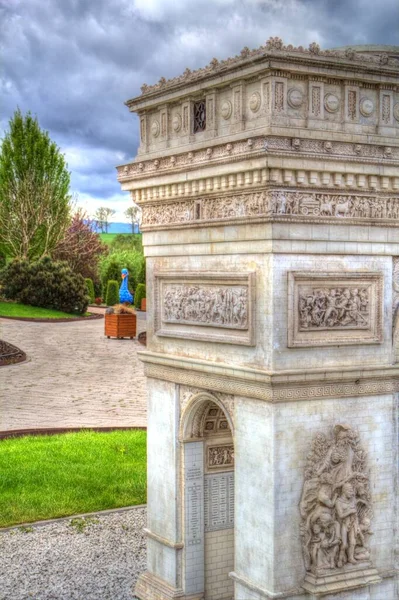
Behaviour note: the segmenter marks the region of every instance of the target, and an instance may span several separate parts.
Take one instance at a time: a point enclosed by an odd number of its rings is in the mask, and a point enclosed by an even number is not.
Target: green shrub
[[[89,297],[91,305],[93,303],[94,303],[95,298],[95,294],[93,280],[90,278],[85,278],[86,287],[87,289],[87,293]]]
[[[107,285],[106,296],[106,302],[107,306],[112,306],[118,303],[119,301],[119,286],[117,281],[115,280],[109,280]]]
[[[137,285],[137,287],[134,299],[134,305],[136,309],[140,309],[141,307],[141,300],[146,297],[146,288],[145,284],[141,283]]]
[[[121,272],[122,268],[127,268],[129,272],[129,287],[130,291],[134,291],[139,283],[145,283],[145,260],[142,252],[123,250],[115,250],[100,259],[99,266],[99,270],[103,292],[103,296],[105,295],[108,281],[111,280],[121,281]]]
[[[33,262],[25,260],[15,260],[0,272],[0,283],[3,295],[7,299],[14,300],[21,303],[34,306],[59,310],[69,313],[84,313],[87,308],[89,299],[84,278],[79,274],[74,273],[65,262],[52,261],[48,256]]]

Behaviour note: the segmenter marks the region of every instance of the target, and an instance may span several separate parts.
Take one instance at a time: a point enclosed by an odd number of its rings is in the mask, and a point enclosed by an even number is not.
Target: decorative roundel
[[[287,101],[289,105],[293,108],[299,108],[303,103],[303,94],[300,89],[295,88],[291,88],[288,92],[287,97]]]
[[[365,97],[363,97],[360,102],[360,104],[359,108],[362,115],[366,117],[370,116],[373,113],[374,109],[374,105],[373,101],[369,98]]]
[[[151,128],[152,135],[157,138],[160,132],[160,125],[158,121],[156,120],[152,123]]]
[[[334,94],[332,93],[327,93],[324,99],[324,106],[327,111],[331,113],[334,113],[338,111],[340,105],[340,101],[338,97]]]
[[[224,102],[221,108],[221,112],[222,116],[225,120],[227,120],[231,117],[232,111],[232,105],[230,101],[225,101],[227,102]]]
[[[180,114],[179,113],[175,115],[172,121],[172,125],[173,129],[175,132],[179,132],[181,128],[182,124],[182,119]]]
[[[398,122],[399,120],[399,102],[395,104],[393,108],[393,113],[394,117]]]
[[[255,113],[259,110],[261,103],[261,98],[259,92],[255,92],[250,96],[249,103],[249,107],[251,111]]]

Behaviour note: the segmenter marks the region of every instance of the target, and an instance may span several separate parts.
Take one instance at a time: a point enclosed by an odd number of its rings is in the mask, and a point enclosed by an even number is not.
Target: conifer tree
[[[62,238],[69,223],[71,199],[69,191],[70,177],[64,157],[55,143],[51,141],[47,132],[41,129],[37,120],[28,112],[24,117],[18,109],[9,123],[9,131],[5,132],[0,151],[0,251],[11,257],[27,259],[36,259],[51,253]]]

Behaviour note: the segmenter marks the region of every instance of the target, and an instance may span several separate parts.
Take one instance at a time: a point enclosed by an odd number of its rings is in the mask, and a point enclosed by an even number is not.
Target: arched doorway
[[[229,576],[230,572],[234,570],[234,459],[233,426],[231,419],[221,402],[216,397],[206,394],[193,398],[183,415],[181,432],[183,444],[184,486],[183,518],[184,530],[184,587],[186,595],[193,595],[210,600],[229,600],[233,598],[233,582]]]

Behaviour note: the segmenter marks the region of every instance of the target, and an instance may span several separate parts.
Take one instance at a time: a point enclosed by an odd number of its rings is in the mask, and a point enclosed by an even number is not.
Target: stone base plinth
[[[321,570],[316,574],[308,572],[302,585],[303,588],[310,593],[321,596],[323,595],[347,591],[381,582],[381,578],[378,574],[377,570],[368,563],[365,562],[357,565],[346,565],[342,568],[333,571]]]
[[[182,600],[203,600],[203,594],[197,595],[185,595],[183,590],[180,588],[176,588],[160,578],[147,571],[141,574],[138,579],[134,591],[134,595],[141,600],[173,600],[177,599]]]

